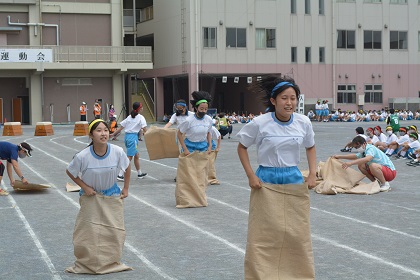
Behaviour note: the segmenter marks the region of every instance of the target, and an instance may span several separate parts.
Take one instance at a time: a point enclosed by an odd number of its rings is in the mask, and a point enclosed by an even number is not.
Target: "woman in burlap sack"
[[[259,81],[254,82],[250,89],[257,93],[262,94],[262,101],[267,108],[266,113],[255,118],[249,123],[245,125],[237,135],[239,139],[238,152],[239,157],[249,181],[251,192],[248,227],[248,236],[245,260],[245,279],[314,279],[314,271],[309,214],[309,188],[315,187],[316,177],[316,153],[314,137],[311,121],[304,115],[295,113],[299,98],[300,90],[293,79],[282,76],[265,76]],[[309,174],[306,183],[298,167],[300,160],[300,146],[305,147],[309,170]],[[258,169],[254,172],[251,166],[247,149],[255,143],[257,151]]]
[[[74,252],[76,259],[74,266],[67,268],[66,271],[73,273],[102,274],[132,269],[120,262],[125,236],[123,201],[128,195],[130,172],[129,160],[121,147],[108,143],[109,137],[109,126],[103,119],[96,119],[89,124],[89,136],[92,140],[89,146],[74,156],[66,171],[67,175],[77,184],[81,187],[79,200],[80,204],[80,210],[77,217],[73,235]],[[124,186],[122,190],[117,184],[117,175],[120,170],[124,170]]]
[[[211,96],[208,92],[202,91],[194,91],[192,94],[192,100],[190,101],[194,109],[195,113],[189,115],[183,123],[179,125],[177,134],[179,142],[182,148],[182,152],[179,158],[177,171],[176,190],[176,198],[177,208],[196,207],[200,207],[207,206],[207,201],[205,192],[208,184],[208,160],[212,145],[211,138],[212,118],[206,114],[211,100]]]

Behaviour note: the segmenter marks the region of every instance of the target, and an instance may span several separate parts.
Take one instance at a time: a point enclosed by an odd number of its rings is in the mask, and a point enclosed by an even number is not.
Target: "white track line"
[[[9,193],[8,198],[9,202],[13,205],[19,217],[23,223],[26,229],[29,233],[32,239],[41,255],[43,260],[46,264],[53,275],[53,279],[57,280],[62,279],[59,275],[47,253],[43,247],[40,241],[31,227],[29,223],[17,204],[13,197]],[[2,181],[2,185],[4,184]]]
[[[180,218],[164,210],[149,203],[142,199],[141,199],[135,195],[130,195],[130,196],[144,204],[154,209],[160,213],[165,215],[189,227],[201,233],[219,241],[230,247],[243,254],[245,254],[245,250],[226,240],[216,235],[202,229],[196,226],[191,223]]]
[[[321,212],[338,217],[352,221],[358,223],[368,225],[372,227],[399,234],[416,239],[419,239],[420,241],[420,236],[418,236],[410,234],[397,230],[392,229],[387,227],[381,226],[373,223],[367,222],[357,219],[342,215],[338,214],[328,211],[319,209],[315,207],[311,207],[311,209]]]
[[[151,262],[142,254],[136,249],[126,241],[125,246],[141,260],[148,267],[156,273],[165,279],[171,279],[175,280],[176,278],[171,277],[162,271],[162,269],[155,265]],[[53,188],[57,190],[60,195],[70,202],[79,209],[80,209],[80,205],[72,199],[66,195],[58,188],[54,185],[50,184]],[[47,178],[46,178],[25,163],[23,163],[24,165],[40,178],[46,182],[48,182]],[[61,160],[60,161],[65,163],[67,165],[69,164]],[[60,160],[59,159],[53,156],[52,157],[54,158],[58,160]]]
[[[420,276],[420,272],[414,270],[405,266],[399,265],[392,262],[364,252],[353,248],[346,245],[341,244],[331,240],[323,238],[317,235],[312,234],[312,237],[317,240],[327,243],[333,246],[341,248],[357,254],[369,259],[373,260],[382,264],[387,265],[400,270],[406,273],[408,273],[416,276]]]

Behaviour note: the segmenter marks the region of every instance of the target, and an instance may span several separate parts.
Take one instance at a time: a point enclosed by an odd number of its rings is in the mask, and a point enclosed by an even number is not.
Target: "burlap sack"
[[[167,158],[178,158],[179,154],[179,147],[176,141],[177,135],[177,129],[173,128],[166,128],[168,129],[160,128],[155,126],[151,126],[144,135],[146,147],[149,155],[150,160],[153,160]]]
[[[342,169],[342,164],[344,163],[337,159],[330,157],[322,167],[321,170],[321,175],[323,180],[314,188],[315,192],[322,194],[331,194],[333,195],[338,193],[357,194],[374,194],[380,192],[380,187],[378,182],[367,183],[360,182],[365,176],[364,174],[350,167],[346,169]]]
[[[248,228],[248,235],[245,259],[245,279],[253,280],[258,279],[266,280],[277,279],[314,279],[314,266],[310,228],[310,206],[308,189],[306,184],[298,185],[289,184],[283,185],[263,184],[262,189],[252,189],[250,200]]]
[[[50,188],[50,186],[46,184],[32,184],[34,183],[23,184],[21,180],[15,180],[15,182],[13,186],[13,189],[16,191],[37,191],[44,190]]]
[[[73,273],[96,274],[103,274],[123,271],[133,269],[120,262],[125,239],[125,234],[123,200],[119,197],[102,196],[97,194],[93,196],[81,196],[79,200],[81,206],[77,217],[73,235],[74,252],[76,259],[74,266],[67,268],[66,271]]]
[[[209,156],[208,166],[209,164],[208,171],[208,183],[211,185],[220,185],[220,183],[216,176],[215,162],[217,157],[218,152],[214,151],[212,151]]]
[[[180,154],[178,162],[175,196],[176,196],[176,208],[200,207],[207,206],[207,202],[206,191],[208,183],[208,163],[209,155],[205,152],[199,152],[195,151],[187,156],[184,153]]]

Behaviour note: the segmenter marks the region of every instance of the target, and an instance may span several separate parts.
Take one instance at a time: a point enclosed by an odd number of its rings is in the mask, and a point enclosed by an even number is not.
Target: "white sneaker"
[[[120,181],[124,181],[124,177],[122,176],[117,176],[117,180]]]
[[[386,182],[380,186],[380,191],[383,192],[388,191],[390,190],[390,186],[389,182]]]

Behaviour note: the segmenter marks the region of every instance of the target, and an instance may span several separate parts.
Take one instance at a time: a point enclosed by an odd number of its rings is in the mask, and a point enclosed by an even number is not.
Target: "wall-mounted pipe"
[[[37,27],[40,26],[51,27],[55,27],[56,29],[56,44],[58,47],[59,43],[59,26],[56,24],[35,23],[27,23],[11,22],[10,17],[11,16],[7,16],[8,20],[8,24],[12,26],[14,25],[21,26],[34,26],[35,28],[35,30],[37,30]],[[35,36],[37,32],[35,31]]]

